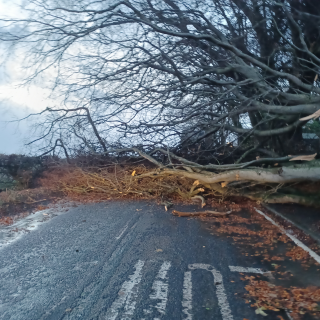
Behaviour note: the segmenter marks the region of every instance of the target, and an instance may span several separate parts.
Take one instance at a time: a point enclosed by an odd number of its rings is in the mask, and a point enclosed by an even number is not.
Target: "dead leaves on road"
[[[279,309],[290,310],[297,315],[303,315],[308,311],[315,312],[319,311],[320,289],[316,287],[300,288],[294,287],[286,288],[272,284],[267,281],[257,280],[252,276],[246,276],[245,279],[250,283],[244,288],[249,292],[250,296],[256,300],[256,302],[250,305],[257,308],[257,310],[264,310],[281,311]]]
[[[210,227],[214,235],[222,234],[225,236],[231,237],[242,253],[250,260],[262,260],[262,263],[268,265],[267,269],[272,270],[266,275],[245,276],[242,274],[241,280],[246,281],[245,289],[249,292],[244,296],[247,298],[247,303],[251,302],[251,307],[255,308],[256,313],[263,316],[267,314],[270,316],[269,310],[271,311],[290,310],[292,319],[297,320],[302,320],[303,314],[307,313],[315,317],[311,319],[320,319],[320,287],[308,286],[301,288],[294,286],[292,280],[294,276],[298,277],[308,269],[312,272],[309,277],[317,277],[319,273],[319,265],[301,248],[292,243],[286,235],[280,232],[278,228],[268,222],[262,217],[252,211],[249,218],[246,213],[242,214],[232,215],[227,219],[215,219]],[[301,265],[297,271],[287,270],[286,267],[295,261]],[[319,249],[316,244],[309,244],[308,246],[319,254]],[[264,277],[268,277],[269,281],[265,281]],[[316,285],[319,281],[312,282]],[[206,222],[211,221],[207,217]],[[298,268],[297,264],[294,268]]]

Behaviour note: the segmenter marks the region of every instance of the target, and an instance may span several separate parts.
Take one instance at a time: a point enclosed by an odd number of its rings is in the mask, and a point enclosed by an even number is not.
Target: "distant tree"
[[[38,157],[30,157],[22,155],[10,154],[12,155],[6,155],[0,154],[0,189],[4,189],[7,187],[11,187],[16,186],[25,188],[29,186],[29,182],[44,169],[45,165],[44,161]]]

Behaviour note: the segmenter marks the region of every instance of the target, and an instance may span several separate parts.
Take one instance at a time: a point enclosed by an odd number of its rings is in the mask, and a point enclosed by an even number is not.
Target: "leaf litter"
[[[320,319],[320,265],[310,257],[308,253],[296,245],[283,233],[278,228],[267,221],[261,216],[255,212],[253,206],[245,206],[246,210],[230,216],[217,218],[201,217],[201,219],[212,223],[209,228],[213,235],[221,235],[229,237],[241,248],[243,254],[248,257],[248,261],[253,261],[265,265],[267,270],[271,270],[269,278],[266,273],[262,276],[258,275],[242,275],[241,278],[246,284],[244,286],[246,293],[243,297],[255,310],[256,314],[264,316],[272,312],[289,311],[292,319],[296,320],[305,319],[304,317],[308,315],[309,319]],[[310,249],[320,254],[320,249],[317,243],[301,234],[292,228],[299,237],[304,240]],[[277,318],[281,319],[281,315]]]

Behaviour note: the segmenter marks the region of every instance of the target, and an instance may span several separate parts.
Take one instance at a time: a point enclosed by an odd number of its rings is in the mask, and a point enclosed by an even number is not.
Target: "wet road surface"
[[[209,231],[207,223],[198,219],[178,218],[164,211],[163,207],[149,202],[119,202],[121,201],[82,205],[72,208],[64,214],[59,215],[38,226],[36,230],[32,231],[0,249],[0,319],[12,320],[41,319],[106,319],[110,320],[131,319],[198,319],[234,320],[277,319],[276,315],[271,312],[265,317],[256,314],[254,309],[241,296],[245,291],[240,274],[262,274],[267,271],[266,267],[257,257],[248,257],[241,253],[230,237],[216,236]],[[282,319],[288,319],[284,313]]]

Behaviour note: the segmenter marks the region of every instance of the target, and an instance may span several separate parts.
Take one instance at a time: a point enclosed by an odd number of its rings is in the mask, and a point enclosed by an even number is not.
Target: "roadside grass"
[[[43,187],[38,187],[33,189],[17,190],[7,190],[0,193],[0,225],[8,225],[13,224],[16,220],[32,214],[32,212],[45,209],[47,205],[58,199],[63,195],[60,191],[60,193],[55,190]]]
[[[46,194],[47,196],[49,191],[52,191],[47,188],[41,187],[39,187],[34,189],[16,190],[7,190],[0,193],[0,206],[6,205],[7,204],[11,204],[24,203],[29,204],[37,202],[40,202],[42,197],[45,201]]]

